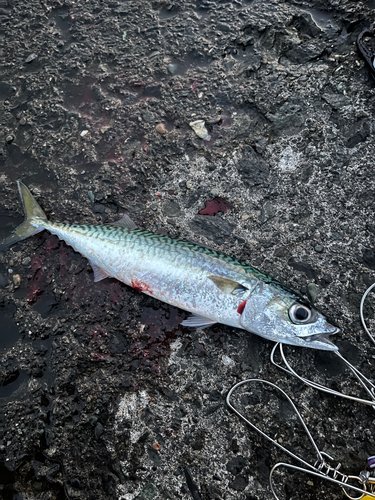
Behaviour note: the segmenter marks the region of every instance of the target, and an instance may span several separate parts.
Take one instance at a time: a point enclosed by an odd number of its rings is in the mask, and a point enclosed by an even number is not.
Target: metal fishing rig
[[[325,480],[340,486],[347,497],[351,500],[368,500],[375,497],[375,477],[371,476],[369,471],[362,471],[357,475],[346,475],[340,471],[341,465],[339,462],[335,467],[329,462],[334,460],[331,456],[324,452],[320,451],[305,423],[304,419],[292,401],[286,393],[276,385],[268,381],[261,379],[248,379],[238,383],[232,387],[227,396],[226,401],[229,408],[234,412],[253,429],[262,435],[262,436],[302,465],[298,466],[288,463],[280,462],[273,466],[269,476],[270,488],[276,500],[280,500],[279,496],[277,495],[273,480],[274,473],[277,469],[286,468],[295,471],[303,472],[315,477]],[[231,400],[232,395],[238,388],[247,384],[257,384],[265,384],[280,392],[288,401],[303,427],[309,440],[313,447],[316,455],[316,461],[311,463],[291,451],[264,432],[239,411],[233,404]],[[352,482],[359,483],[356,487]]]
[[[360,33],[357,38],[357,47],[360,54],[367,64],[373,78],[375,78],[375,52],[372,43],[367,43],[374,38],[375,34],[374,29],[366,29]]]

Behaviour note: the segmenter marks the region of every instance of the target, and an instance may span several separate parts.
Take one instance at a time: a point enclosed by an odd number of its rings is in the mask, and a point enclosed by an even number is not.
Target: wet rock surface
[[[358,310],[362,293],[374,280],[374,82],[355,48],[356,36],[372,22],[374,2],[341,0],[311,1],[146,1],[27,2],[15,0],[0,2],[0,177],[0,239],[21,223],[23,216],[15,181],[22,178],[52,220],[82,223],[110,222],[127,212],[140,227],[205,244],[254,265],[305,295],[311,282],[318,286],[316,306],[343,329],[335,340],[346,357],[374,380],[374,349],[360,328]],[[271,497],[267,477],[274,463],[287,457],[248,428],[226,407],[225,397],[232,385],[245,378],[260,377],[276,382],[294,398],[321,450],[333,455],[347,473],[357,475],[373,451],[373,409],[312,391],[270,365],[271,342],[219,324],[200,332],[179,326],[187,314],[144,295],[110,278],[94,284],[89,262],[46,231],[0,254],[0,496],[5,499],[220,499],[259,500]],[[309,452],[307,441],[284,402],[273,402],[271,394],[257,386],[253,394],[244,394],[240,403],[271,435],[305,457]],[[359,392],[346,370],[330,354],[290,348],[285,349],[298,372],[340,390]],[[287,499],[341,498],[340,490],[302,475],[277,476],[276,480]],[[203,120],[209,135],[202,141],[188,124]],[[213,200],[225,200],[227,208],[201,214]],[[364,310],[371,323],[374,313],[370,297]]]

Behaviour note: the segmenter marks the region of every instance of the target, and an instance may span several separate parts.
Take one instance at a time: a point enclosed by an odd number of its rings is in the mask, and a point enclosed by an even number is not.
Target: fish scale
[[[60,238],[89,260],[94,272],[94,282],[109,277],[114,277],[137,290],[172,305],[193,313],[193,316],[182,322],[183,326],[203,327],[219,323],[243,329],[273,341],[311,348],[336,351],[336,347],[326,336],[336,333],[340,330],[328,322],[325,317],[297,294],[277,281],[251,266],[214,250],[198,245],[137,228],[126,214],[121,220],[109,225],[85,225],[50,222],[26,186],[18,181],[18,186],[26,214],[26,219],[0,246],[0,251],[15,243],[46,229]]]

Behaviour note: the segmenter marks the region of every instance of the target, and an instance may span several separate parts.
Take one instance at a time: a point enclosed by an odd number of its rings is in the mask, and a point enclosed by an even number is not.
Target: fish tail
[[[47,222],[47,218],[44,212],[35,199],[27,187],[21,182],[17,181],[19,191],[24,208],[26,217],[24,222],[13,231],[10,236],[9,236],[0,242],[0,251],[6,250],[10,246],[33,235],[43,231],[44,227],[43,222]]]

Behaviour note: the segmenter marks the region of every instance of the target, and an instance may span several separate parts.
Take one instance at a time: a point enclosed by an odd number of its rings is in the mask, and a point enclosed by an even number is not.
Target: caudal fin
[[[37,224],[38,220],[41,222],[48,220],[44,212],[30,192],[28,188],[21,182],[17,180],[19,191],[24,208],[26,217],[24,222],[13,231],[10,236],[1,241],[0,246],[0,251],[4,251],[10,246],[35,234],[42,231],[45,228]]]

